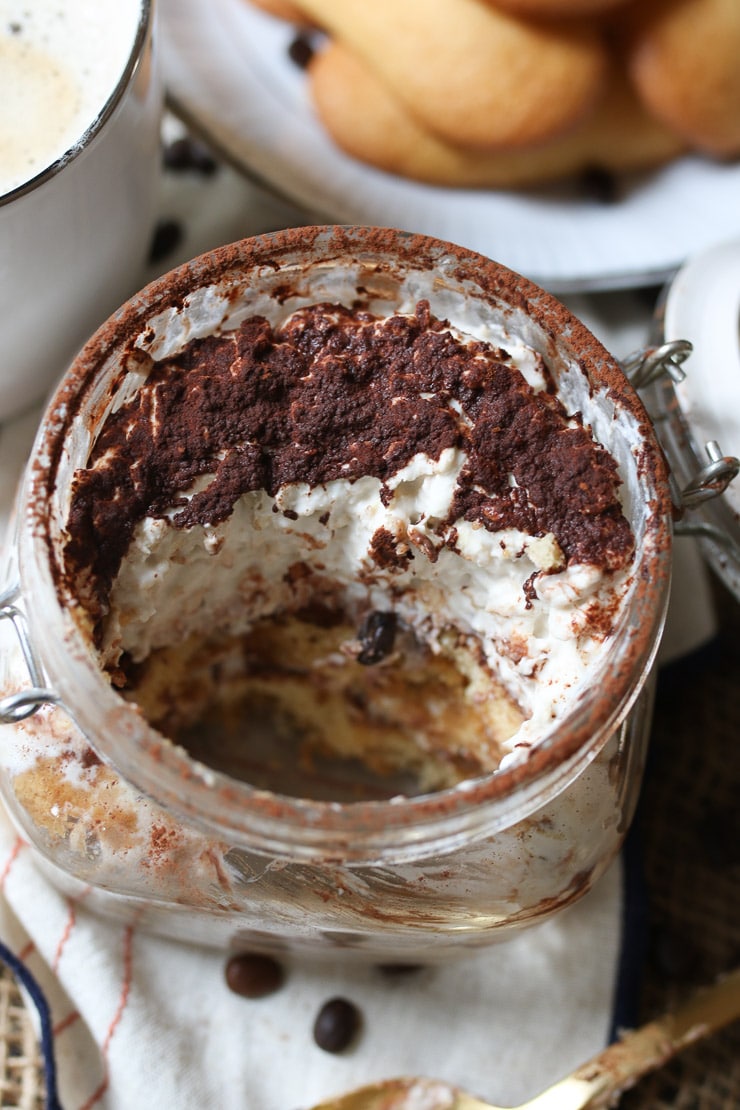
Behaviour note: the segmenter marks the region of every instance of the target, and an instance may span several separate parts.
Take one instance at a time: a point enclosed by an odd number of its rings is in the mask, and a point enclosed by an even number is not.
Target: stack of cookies
[[[402,0],[297,0],[251,0],[278,17],[323,32],[307,67],[308,87],[317,116],[336,144],[349,155],[393,174],[445,186],[520,188],[569,177],[592,168],[618,173],[655,167],[689,150],[722,161],[740,156],[740,0]]]

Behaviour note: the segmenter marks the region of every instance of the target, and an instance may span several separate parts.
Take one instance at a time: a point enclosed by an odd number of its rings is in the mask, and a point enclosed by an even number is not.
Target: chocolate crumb
[[[401,542],[388,530],[381,527],[376,530],[372,537],[369,552],[375,563],[380,567],[390,568],[395,567],[404,568],[414,557],[413,552],[409,549],[407,544]]]
[[[394,612],[373,611],[367,616],[360,629],[358,636],[362,649],[357,657],[357,662],[364,665],[373,665],[379,663],[393,651],[397,629],[397,616]]]
[[[348,1048],[358,1033],[360,1025],[360,1012],[354,1003],[341,997],[336,997],[327,1001],[321,1008],[314,1023],[313,1034],[315,1042],[319,1048],[331,1053],[339,1053]]]
[[[231,957],[226,964],[225,975],[227,985],[234,993],[248,998],[257,999],[276,992],[284,983],[284,968],[278,961],[267,955],[245,953]]]
[[[537,594],[536,583],[540,573],[538,570],[531,574],[524,583],[523,588],[525,599],[525,607],[528,611],[533,607],[533,603],[537,600],[538,596]]]

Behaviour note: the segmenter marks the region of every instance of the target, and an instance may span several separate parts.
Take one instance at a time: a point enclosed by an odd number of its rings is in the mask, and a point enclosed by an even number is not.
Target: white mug
[[[8,136],[0,132],[0,418],[6,420],[44,397],[95,328],[142,284],[156,212],[160,158],[160,127],[163,97],[154,32],[154,0],[130,0],[128,17],[120,16],[126,5],[115,0],[115,27],[109,18],[100,28],[100,41],[106,49],[124,33],[122,70],[96,50],[92,62],[111,84],[81,132],[56,153],[46,125],[58,107],[65,114],[64,85],[47,92],[47,105],[19,93]],[[40,72],[58,77],[65,65],[82,88],[93,79],[84,58],[75,70],[68,56],[62,58],[59,72],[43,57],[52,16],[91,23],[90,13],[105,7],[96,0],[54,6],[28,0],[16,6],[20,17],[11,20],[13,4],[0,2],[3,42],[11,61],[27,72],[38,62]],[[29,133],[28,150],[18,151]],[[27,118],[28,126],[19,128],[16,122]],[[44,161],[46,151],[52,152],[51,161]],[[23,179],[26,165],[31,176]]]

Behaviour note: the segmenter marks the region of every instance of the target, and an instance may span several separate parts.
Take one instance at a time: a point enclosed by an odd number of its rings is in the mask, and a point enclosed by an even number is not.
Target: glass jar
[[[642,774],[650,719],[652,666],[665,617],[670,573],[671,502],[661,454],[641,402],[615,362],[580,322],[546,292],[489,260],[444,242],[385,229],[303,228],[243,241],[197,259],[145,288],[102,327],[74,363],[45,414],[18,496],[13,537],[6,552],[2,614],[18,634],[3,660],[2,792],[9,811],[50,878],[71,895],[85,892],[85,905],[165,935],[223,947],[348,953],[379,960],[433,959],[498,940],[548,917],[584,894],[615,858],[631,820]],[[507,762],[499,770],[432,793],[355,802],[320,801],[274,793],[205,766],[155,730],[112,686],[73,611],[59,563],[73,472],[87,461],[96,432],[117,397],[134,388],[121,369],[134,337],[161,344],[164,320],[171,335],[206,335],[284,296],[289,287],[296,305],[339,300],[388,314],[408,299],[428,298],[433,312],[462,326],[473,317],[502,322],[542,355],[570,412],[581,411],[616,460],[637,549],[628,591],[607,651],[597,658],[589,681],[526,759]]]

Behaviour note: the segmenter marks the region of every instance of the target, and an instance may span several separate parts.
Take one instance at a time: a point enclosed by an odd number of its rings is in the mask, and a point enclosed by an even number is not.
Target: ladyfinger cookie
[[[630,0],[487,0],[496,7],[522,17],[547,18],[568,18],[576,16],[599,15],[624,5]]]
[[[288,0],[250,0],[251,4],[276,18],[301,26],[311,25],[311,21],[304,13],[302,9]]]
[[[301,0],[301,7],[332,36],[352,49],[387,87],[423,128],[456,145],[492,149],[517,149],[563,134],[582,120],[595,107],[605,82],[608,69],[607,50],[597,27],[586,21],[539,22],[519,19],[501,11],[486,0],[378,0]]]
[[[629,6],[620,22],[623,34],[626,67],[640,95],[652,113],[686,139],[694,147],[717,157],[731,157],[740,154],[740,0],[642,0]]]
[[[566,177],[593,166],[616,172],[651,168],[681,153],[685,145],[671,132],[648,115],[622,75],[614,73],[604,98],[592,117],[568,135],[525,150],[493,152],[474,151],[448,143],[423,128],[359,56],[341,42],[331,41],[309,62],[308,75],[310,93],[319,119],[336,144],[353,157],[385,171],[431,184],[464,187],[522,188]]]

